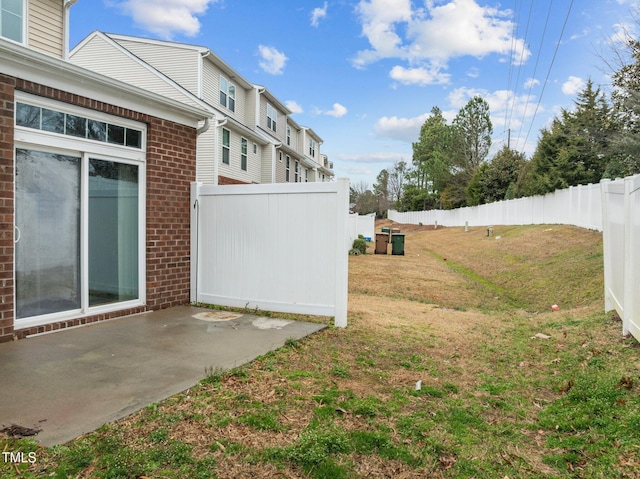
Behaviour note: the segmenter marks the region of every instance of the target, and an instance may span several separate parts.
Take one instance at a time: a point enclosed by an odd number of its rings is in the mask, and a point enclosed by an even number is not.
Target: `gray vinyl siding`
[[[30,48],[59,58],[63,58],[63,37],[63,8],[61,0],[41,0],[37,2],[32,1],[28,3],[28,28],[27,26],[28,37],[27,41]]]
[[[262,170],[261,183],[272,183],[272,177],[271,173],[272,169],[272,161],[273,147],[270,143],[268,146],[258,147],[261,152],[260,158],[262,166]]]
[[[247,95],[246,90],[237,84],[229,75],[225,73],[211,62],[205,59],[203,67],[203,100],[219,109],[229,116],[241,123],[247,125],[245,111],[247,103]],[[234,85],[236,93],[235,100],[235,107],[234,111],[220,104],[220,75],[225,77],[230,84]]]
[[[128,40],[116,39],[117,42],[132,53],[170,78],[188,91],[197,96],[199,95],[198,80],[199,63],[202,59],[200,54],[196,49],[175,47],[171,45],[159,45],[150,43]]]
[[[253,153],[252,143],[248,138],[247,163],[247,171],[241,170],[241,138],[244,138],[239,132],[229,128],[225,125],[224,127],[230,131],[230,153],[229,158],[230,160],[228,165],[222,162],[222,130],[219,128],[220,140],[220,144],[218,154],[218,159],[219,175],[250,183],[261,183],[261,177],[262,165],[260,159],[260,147],[257,154]]]
[[[75,64],[104,75],[164,96],[193,106],[197,106],[193,100],[155,73],[149,70],[100,36],[93,36],[70,56],[70,61]]]
[[[261,95],[260,100],[260,106],[259,125],[271,135],[276,137],[279,141],[286,142],[286,115],[278,109],[276,105],[268,100],[264,95]],[[267,103],[277,111],[276,130],[275,132],[271,129],[267,127]]]
[[[215,145],[216,143],[216,128],[210,127],[207,131],[199,135],[197,139],[197,151],[196,174],[197,181],[207,184],[214,184],[215,174],[214,168],[216,159]]]

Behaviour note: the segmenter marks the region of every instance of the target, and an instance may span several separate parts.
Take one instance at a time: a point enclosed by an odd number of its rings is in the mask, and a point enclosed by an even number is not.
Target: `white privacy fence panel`
[[[603,233],[605,288],[605,311],[616,310],[623,322],[623,334],[631,334],[640,341],[640,174],[622,180],[602,181]]]
[[[345,327],[347,322],[348,250],[350,246],[347,242],[347,220],[349,185],[348,179],[340,179],[336,182],[316,183],[208,186],[197,183],[192,184],[192,266],[191,301],[235,307],[304,314],[335,316],[335,326]]]
[[[353,214],[349,214],[348,218],[347,232],[349,248],[353,243],[353,242],[359,235],[363,235],[367,241],[373,241],[375,234],[375,214],[365,215]]]
[[[436,224],[444,226],[464,226],[466,222],[470,226],[550,224],[568,224],[585,228],[601,231],[602,227],[601,193],[599,184],[589,184],[576,186],[543,195],[496,202],[472,207],[468,207],[451,210],[436,210],[402,213],[390,210],[387,217],[396,222],[404,224]]]

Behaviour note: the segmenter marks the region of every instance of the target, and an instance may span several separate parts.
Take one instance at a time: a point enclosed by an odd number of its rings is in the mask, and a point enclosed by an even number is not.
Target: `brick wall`
[[[218,177],[218,184],[221,185],[243,184],[251,184],[244,181],[239,180],[224,176],[220,175]]]
[[[0,341],[13,338],[14,308],[13,297],[14,287],[13,282],[14,244],[13,240],[14,208],[13,141],[14,135],[14,97],[15,79],[4,75],[0,75],[0,302]]]
[[[3,300],[0,310],[0,341],[16,338],[20,339],[32,334],[60,329],[150,310],[154,310],[188,303],[190,299],[190,183],[195,180],[196,162],[196,133],[195,129],[144,114],[33,83],[0,75],[0,123],[1,129],[0,154],[0,181],[2,185],[0,196],[0,294]],[[19,90],[83,107],[142,122],[147,123],[147,203],[146,208],[147,302],[146,306],[49,324],[21,330],[13,330],[13,96],[13,87]]]

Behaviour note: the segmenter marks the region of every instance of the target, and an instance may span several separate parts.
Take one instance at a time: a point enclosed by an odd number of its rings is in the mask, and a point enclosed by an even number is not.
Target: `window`
[[[309,172],[308,168],[305,168],[305,182],[308,182],[309,180]]]
[[[253,153],[256,154],[257,154],[257,144],[253,143]]]
[[[283,154],[280,150],[279,155],[279,161],[282,162],[283,160]]]
[[[287,127],[286,132],[286,143],[289,147],[291,144],[291,128],[289,127]]]
[[[139,149],[143,148],[142,139],[143,135],[141,130],[105,122],[38,106],[16,102],[16,126],[18,126],[81,138]]]
[[[309,144],[309,154],[311,157],[315,157],[315,141],[312,139],[310,139]]]
[[[290,158],[288,155],[286,158],[286,172],[285,181],[288,182],[290,181]]]
[[[270,129],[275,132],[277,131],[277,111],[269,104],[267,104],[267,128]]]
[[[241,168],[242,170],[247,171],[247,161],[248,143],[246,139],[245,138],[241,138]]]
[[[223,128],[222,149],[222,163],[229,165],[230,163],[230,131]]]
[[[295,162],[295,171],[294,178],[296,183],[299,182],[299,162],[297,159]]]
[[[235,86],[228,81],[224,76],[220,76],[220,104],[225,107],[232,111],[235,111]]]
[[[23,39],[24,19],[24,4],[23,0],[0,0],[0,36],[19,43],[24,43]]]

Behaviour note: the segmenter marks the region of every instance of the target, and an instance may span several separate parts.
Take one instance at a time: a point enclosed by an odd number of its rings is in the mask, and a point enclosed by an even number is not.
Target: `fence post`
[[[199,260],[198,256],[199,236],[199,194],[202,183],[198,182],[192,182],[190,189],[190,303],[198,303],[198,270]]]
[[[336,266],[335,289],[335,307],[334,326],[343,328],[347,326],[348,288],[348,249],[345,248],[345,239],[347,236],[347,224],[349,200],[349,178],[338,178],[337,183],[336,214],[337,227],[336,230]]]

